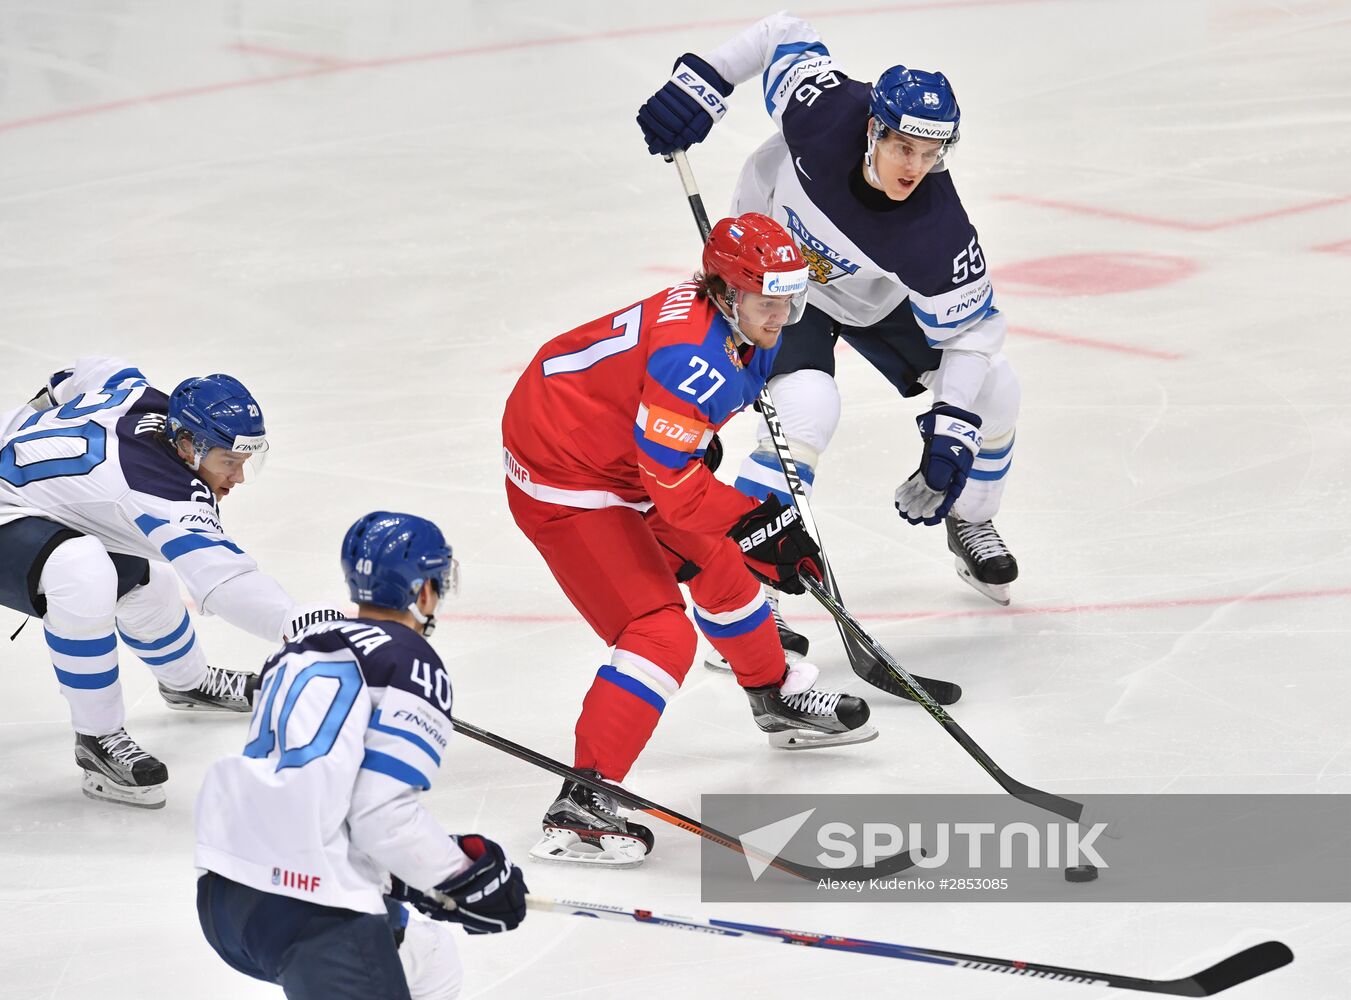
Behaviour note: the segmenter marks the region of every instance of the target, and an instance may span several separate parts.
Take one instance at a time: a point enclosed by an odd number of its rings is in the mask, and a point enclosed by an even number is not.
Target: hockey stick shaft
[[[804,573],[800,575],[806,587],[843,628],[847,628],[859,641],[867,645],[883,663],[898,683],[904,687],[971,757],[985,769],[1005,791],[1017,798],[1076,822],[1081,818],[1084,808],[1082,804],[1026,785],[1008,775],[922,686],[918,679],[910,674],[878,643],[862,627],[839,602],[829,595],[818,581]]]
[[[451,721],[455,730],[479,742],[579,784],[589,790],[612,797],[629,808],[642,812],[798,878],[808,880],[886,877],[914,866],[915,861],[907,851],[899,852],[868,868],[832,869],[800,864],[756,850],[736,836],[722,832],[700,821],[638,795],[619,786],[596,780],[576,769],[498,735],[453,717]]]
[[[665,915],[646,910],[528,895],[526,899],[529,910],[632,922],[729,937],[744,937],[856,954],[862,954],[1072,983],[1192,997],[1210,996],[1290,963],[1294,954],[1281,942],[1271,941],[1250,947],[1191,977],[1172,980],[1157,980],[924,948],[738,922]]]
[[[820,556],[825,584],[832,597],[842,602],[839,589],[825,553],[819,529],[808,506],[805,486],[793,457],[767,385],[762,387],[758,397],[758,404],[769,430],[770,437],[794,502],[804,526],[821,548]],[[892,683],[884,665],[865,645],[859,642],[840,624],[839,631],[853,671],[871,684],[894,695],[907,698],[913,697],[903,687]],[[669,158],[675,165],[702,239],[706,241],[711,231],[711,224],[685,151],[677,149]],[[951,704],[961,697],[961,689],[956,684],[934,679],[927,679],[932,695],[943,704]]]

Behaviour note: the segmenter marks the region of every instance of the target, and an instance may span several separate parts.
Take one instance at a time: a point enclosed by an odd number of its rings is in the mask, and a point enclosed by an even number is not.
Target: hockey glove
[[[940,402],[916,419],[924,443],[924,447],[918,470],[895,491],[894,502],[899,515],[912,524],[937,525],[947,515],[964,488],[973,462],[982,442],[980,416]]]
[[[391,897],[411,904],[426,916],[439,920],[461,922],[469,934],[496,933],[515,929],[525,918],[527,889],[522,874],[496,842],[476,834],[452,835],[462,851],[474,861],[467,869],[450,877],[425,893],[411,887],[396,877],[392,878]]]
[[[803,594],[806,588],[799,578],[799,572],[808,573],[819,580],[823,577],[819,562],[820,548],[803,526],[796,506],[784,507],[776,495],[771,494],[756,508],[737,521],[727,534],[738,542],[748,567],[758,578],[781,591],[793,594]]]
[[[719,436],[715,433],[711,438],[702,458],[703,464],[712,472],[716,472],[723,460],[723,449]]]
[[[57,386],[73,375],[75,369],[66,369],[52,374],[47,383],[34,395],[28,404],[36,411],[42,411],[58,405],[55,395]]]
[[[669,156],[676,150],[682,150],[706,138],[713,124],[726,114],[725,98],[732,93],[733,85],[725,80],[706,62],[694,54],[687,53],[678,60],[670,80],[639,109],[637,120],[651,154]]]

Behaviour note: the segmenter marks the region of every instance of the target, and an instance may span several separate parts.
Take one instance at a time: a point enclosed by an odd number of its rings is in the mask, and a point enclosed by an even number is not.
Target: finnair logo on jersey
[[[855,274],[860,266],[845,257],[811,234],[795,211],[785,205],[784,209],[788,217],[787,229],[797,240],[803,257],[807,264],[810,280],[823,284],[841,277]]]

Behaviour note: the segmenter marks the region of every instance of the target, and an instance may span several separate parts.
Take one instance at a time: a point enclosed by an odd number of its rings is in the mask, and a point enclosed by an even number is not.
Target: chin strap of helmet
[[[870,181],[880,189],[883,185],[875,166],[875,152],[877,143],[885,136],[888,130],[886,125],[876,116],[871,116],[869,122],[868,137],[864,160],[865,170]]]
[[[736,289],[727,286],[725,294],[727,304],[726,307],[719,297],[714,296],[714,301],[720,312],[728,322],[733,332],[734,338],[739,344],[753,346],[753,342],[749,339],[741,329],[739,324],[738,293]]]
[[[431,637],[436,627],[436,618],[442,598],[439,588],[433,583],[433,593],[437,596],[437,601],[429,615],[425,615],[419,610],[417,598],[409,605],[408,609],[418,624],[420,633],[424,637]]]

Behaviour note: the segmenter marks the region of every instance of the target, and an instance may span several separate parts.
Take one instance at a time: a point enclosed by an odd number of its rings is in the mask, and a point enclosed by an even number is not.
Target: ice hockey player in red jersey
[[[749,213],[717,223],[705,244],[700,275],[548,341],[523,373],[506,404],[503,432],[509,506],[518,525],[540,552],[567,597],[614,653],[598,671],[576,725],[575,767],[614,783],[624,779],[692,663],[698,644],[677,583],[688,585],[698,627],[730,665],[751,703],[753,718],[775,747],[798,748],[861,742],[875,737],[863,700],[816,688],[817,668],[785,654],[759,580],[784,591],[802,593],[799,571],[819,575],[817,547],[792,509],[771,495],[762,503],[715,479],[718,428],[754,401],[770,372],[783,328],[799,318],[805,303],[807,267],[786,230],[764,215]],[[652,832],[619,816],[617,801],[568,782],[543,819],[544,837],[531,853],[541,859],[632,867],[652,849]]]

